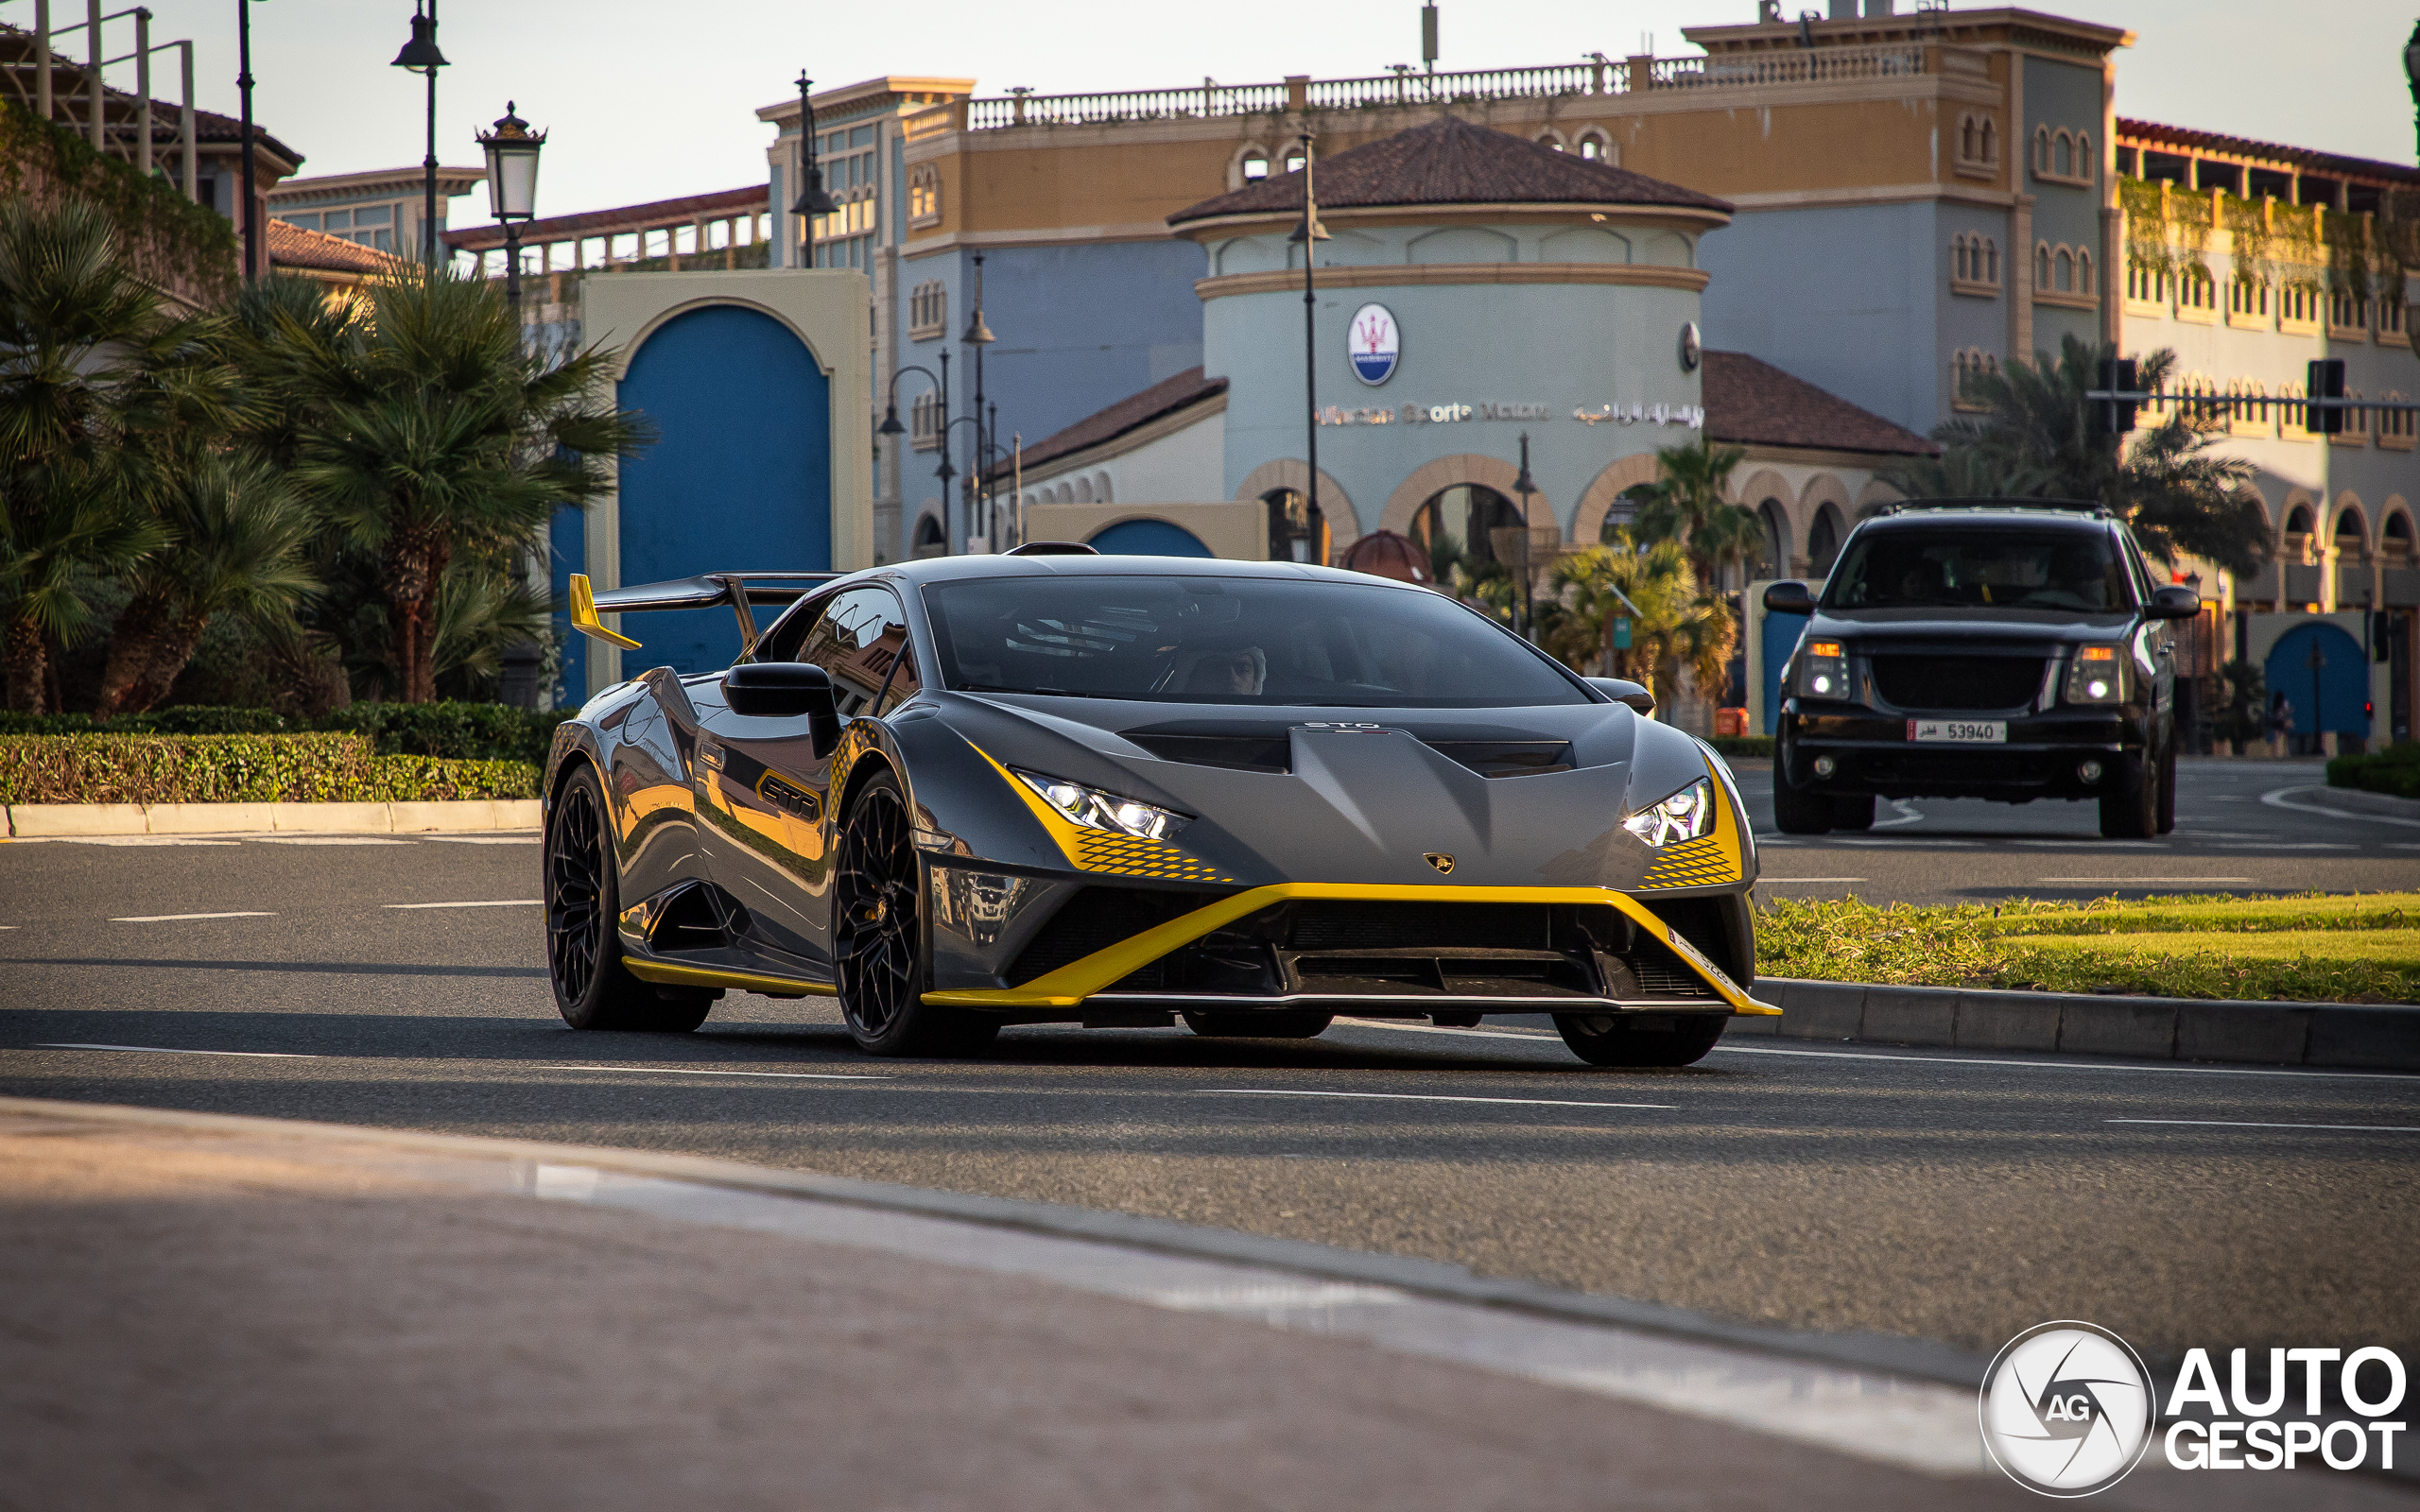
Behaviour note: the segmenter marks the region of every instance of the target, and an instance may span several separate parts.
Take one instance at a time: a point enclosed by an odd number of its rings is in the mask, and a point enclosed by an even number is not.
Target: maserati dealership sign
[[[1348,354],[1357,377],[1366,385],[1374,387],[1385,384],[1397,368],[1400,352],[1400,331],[1394,317],[1386,306],[1374,302],[1361,306],[1353,317],[1348,329]]]

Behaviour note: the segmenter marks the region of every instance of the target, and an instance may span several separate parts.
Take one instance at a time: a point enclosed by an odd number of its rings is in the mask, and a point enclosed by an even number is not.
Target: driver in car
[[[1261,696],[1267,679],[1267,657],[1260,647],[1248,645],[1228,650],[1204,653],[1188,674],[1184,691],[1191,696]]]

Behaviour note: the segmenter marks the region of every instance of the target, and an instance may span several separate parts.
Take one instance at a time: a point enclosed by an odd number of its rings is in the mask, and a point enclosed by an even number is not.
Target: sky
[[[803,5],[794,0],[724,0],[679,5],[614,0],[441,0],[438,140],[441,163],[477,165],[475,135],[515,100],[521,115],[550,133],[538,190],[540,215],[569,214],[763,182],[769,132],[754,110],[793,96],[802,65],[825,88],[889,74],[975,78],[980,95],[1023,84],[1049,94],[1273,81],[1292,73],[1326,77],[1381,74],[1389,63],[1419,61],[1419,13],[1414,0],[1223,0],[1212,7],[1076,0]],[[2414,161],[2414,112],[2401,60],[2419,6],[2376,0],[2094,0],[2088,5],[2046,0],[2035,9],[2132,28],[2137,41],[2118,57],[2119,114],[2405,163]],[[424,80],[389,64],[408,37],[412,0],[251,0],[256,122],[305,156],[304,176],[419,164],[424,148]],[[1753,22],[1755,0],[1528,0],[1513,6],[1442,0],[1442,70],[1531,66],[1650,48],[1660,57],[1695,55],[1677,26]],[[194,40],[200,107],[236,113],[236,0],[150,0],[153,41]],[[453,226],[488,221],[484,193],[453,201]],[[156,60],[154,96],[176,97],[174,55]],[[30,28],[33,0],[0,0],[0,20]],[[132,50],[131,20],[105,26],[111,56]],[[51,0],[54,25],[81,19],[76,0]],[[131,63],[110,69],[112,85],[132,87]],[[60,51],[82,57],[81,36],[64,39]],[[1784,0],[1790,12],[1818,0]]]

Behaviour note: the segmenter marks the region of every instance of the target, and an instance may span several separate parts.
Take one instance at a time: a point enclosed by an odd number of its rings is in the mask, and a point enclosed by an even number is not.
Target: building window
[[[942,282],[936,280],[917,284],[911,291],[909,301],[910,325],[908,334],[910,341],[922,341],[942,337],[946,333],[948,299],[946,286]]]
[[[2190,265],[2184,269],[2177,282],[2176,299],[2179,308],[2214,313],[2217,303],[2216,284],[2207,269],[2197,265]]]
[[[919,227],[937,223],[941,217],[941,184],[938,164],[921,164],[910,172],[908,189],[908,210],[910,225]]]
[[[2280,290],[2278,303],[2281,323],[2289,325],[2316,326],[2319,311],[2319,299],[2308,286],[2289,285]]]
[[[2367,438],[2370,428],[2370,412],[2356,408],[2344,412],[2342,438],[2346,444],[2361,444]],[[2365,396],[2361,390],[2349,390],[2346,397],[2357,402],[2363,400]]]
[[[2076,253],[2076,293],[2086,296],[2093,296],[2097,294],[2094,262],[2090,251],[2079,249]]]
[[[1286,149],[1284,161],[1285,170],[1288,173],[1299,171],[1305,166],[1305,158],[1302,147],[1298,144]]]
[[[1559,131],[1549,128],[1539,134],[1535,139],[1538,144],[1557,152],[1566,151],[1566,144]]]
[[[2062,246],[2054,254],[2054,279],[2053,287],[2060,292],[2075,292],[2077,287],[2075,278],[2075,260],[2071,252]]]
[[[940,444],[940,401],[937,393],[927,391],[917,396],[911,405],[910,438],[912,449],[919,451],[936,450]]]
[[[1951,280],[1953,292],[1992,297],[1996,294],[1999,284],[1998,253],[1996,240],[1979,232],[1960,232],[1954,236],[1951,245]]]
[[[1599,131],[1591,130],[1582,134],[1579,142],[1578,148],[1581,157],[1587,161],[1617,164],[1618,154],[1610,139]]]
[[[2367,299],[2347,291],[2336,291],[2328,296],[2328,324],[2333,330],[2365,335],[2369,322],[2369,302]]]
[[[1986,113],[1971,112],[1961,116],[1956,138],[1956,168],[1971,175],[1991,176],[1996,175],[1999,148],[1996,127],[1993,117]]]
[[[2270,312],[2271,289],[2265,283],[2242,279],[2231,280],[2228,286],[2228,307],[2230,318],[2238,323],[2264,323]]]
[[[1951,366],[1953,409],[1975,413],[1989,409],[1989,402],[1979,387],[1982,380],[1998,373],[1996,356],[1975,347],[1953,352]]]
[[[2048,243],[2039,243],[2036,249],[2034,285],[2037,290],[2052,289],[2052,252]]]
[[[2389,410],[2378,413],[2376,429],[2377,440],[2381,447],[2408,450],[2414,449],[2415,433],[2420,433],[2420,416],[2410,410],[2396,411]],[[2410,396],[2398,390],[2388,390],[2381,397],[2388,404],[2409,404]]]
[[[1241,176],[1246,182],[1259,181],[1267,178],[1270,171],[1270,158],[1266,152],[1258,148],[1253,148],[1245,152],[1240,164]]]
[[[2406,305],[2400,301],[2381,301],[2378,307],[2378,335],[2382,337],[2403,337],[2406,331]]]

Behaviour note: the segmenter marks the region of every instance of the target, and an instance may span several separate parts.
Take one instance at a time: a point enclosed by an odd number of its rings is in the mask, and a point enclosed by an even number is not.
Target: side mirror
[[[1591,685],[1616,702],[1626,704],[1641,715],[1651,715],[1656,707],[1656,699],[1644,685],[1630,679],[1599,678],[1586,679]]]
[[[752,718],[807,719],[816,754],[821,757],[838,743],[839,729],[836,701],[829,677],[820,665],[794,662],[742,662],[728,669],[721,681],[726,702],[733,713]]]
[[[1806,583],[1791,580],[1773,583],[1767,588],[1763,596],[1764,607],[1769,612],[1806,615],[1811,616],[1815,611],[1815,599]]]
[[[2180,620],[2195,618],[2200,612],[2202,600],[2197,590],[2187,586],[2172,585],[2155,589],[2152,601],[2146,610],[2147,617],[2164,620]]]

